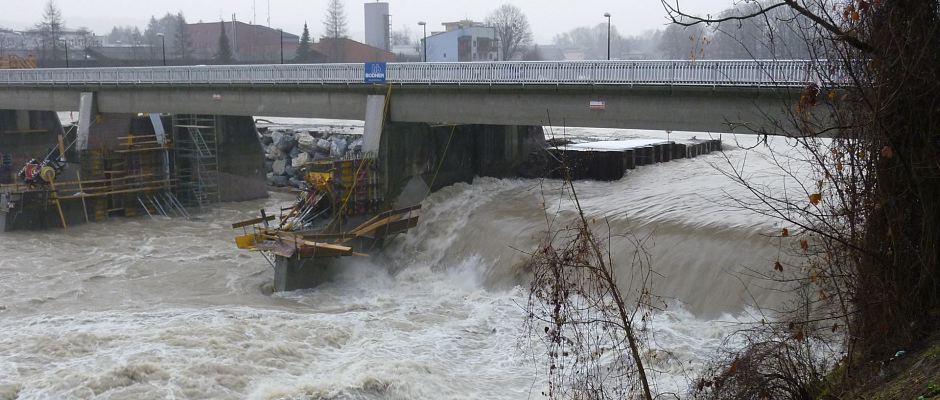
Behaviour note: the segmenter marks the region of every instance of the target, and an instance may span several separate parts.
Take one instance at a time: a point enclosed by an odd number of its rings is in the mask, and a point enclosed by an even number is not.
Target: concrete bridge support
[[[268,195],[266,179],[264,169],[264,151],[253,118],[241,116],[218,116],[217,121],[217,127],[219,134],[218,153],[219,161],[219,170],[218,181],[220,202],[242,201],[264,198]]]
[[[538,126],[456,125],[434,125],[423,123],[402,123],[394,122],[386,124],[382,134],[379,152],[380,165],[385,177],[386,191],[391,207],[406,207],[420,203],[428,193],[458,182],[470,182],[476,176],[510,177],[515,176],[542,176],[547,165],[543,128]]]

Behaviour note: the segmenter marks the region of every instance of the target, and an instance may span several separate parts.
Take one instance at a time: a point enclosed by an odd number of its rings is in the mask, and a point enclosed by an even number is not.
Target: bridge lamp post
[[[280,64],[284,64],[284,48],[283,33],[283,29],[277,29],[279,30],[280,38]]]
[[[611,15],[608,11],[604,15],[608,20],[607,42],[607,60],[611,60]]]
[[[160,37],[162,44],[162,50],[163,66],[167,66],[166,56],[165,39],[165,34],[163,33],[157,33],[157,36]]]
[[[61,40],[60,43],[62,43],[65,50],[65,56],[66,68],[70,68],[69,61],[68,47],[68,43],[64,40]]]
[[[422,21],[417,24],[421,27],[422,25],[424,38],[423,39],[423,61],[427,63],[427,32],[426,27],[427,23],[423,21]]]

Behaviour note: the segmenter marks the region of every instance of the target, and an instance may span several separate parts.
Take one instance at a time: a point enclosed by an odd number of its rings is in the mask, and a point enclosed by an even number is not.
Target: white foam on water
[[[235,250],[230,223],[288,204],[293,197],[276,193],[270,200],[224,205],[197,220],[118,220],[60,231],[8,234],[0,237],[0,398],[96,398],[119,399],[177,398],[264,399],[354,398],[373,399],[521,399],[541,397],[545,371],[538,346],[525,337],[522,327],[526,299],[525,253],[536,243],[546,224],[544,207],[571,217],[571,203],[558,194],[559,181],[481,179],[443,189],[426,200],[417,229],[394,240],[380,257],[350,260],[333,280],[313,290],[268,295],[273,274],[262,257]],[[657,386],[662,391],[684,391],[687,379],[737,325],[728,321],[750,321],[743,288],[728,272],[745,265],[759,265],[776,254],[776,245],[762,236],[774,224],[762,217],[731,209],[714,198],[739,194],[714,167],[724,163],[720,154],[640,168],[619,182],[578,182],[579,195],[589,215],[608,219],[615,230],[655,234],[654,267],[666,277],[656,282],[658,290],[677,299],[649,323],[652,350],[672,353],[676,359],[656,356]],[[651,137],[653,133],[583,130],[579,134],[618,138]],[[609,243],[616,259],[630,252],[623,242]],[[758,169],[758,176],[773,181],[769,168]]]

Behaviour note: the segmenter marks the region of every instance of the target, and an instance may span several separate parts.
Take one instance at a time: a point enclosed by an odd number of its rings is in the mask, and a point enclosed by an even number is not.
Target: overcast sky
[[[537,43],[548,44],[556,34],[581,26],[594,25],[605,21],[603,14],[609,11],[613,16],[613,23],[621,33],[637,34],[647,30],[661,28],[667,22],[660,0],[472,0],[390,0],[393,28],[398,30],[407,25],[415,36],[420,35],[417,21],[427,21],[429,31],[439,31],[441,22],[465,19],[482,20],[493,9],[508,2],[522,8],[529,18]],[[167,12],[183,11],[189,22],[229,20],[234,12],[239,21],[250,22],[256,17],[259,24],[267,25],[269,0],[235,0],[215,1],[193,0],[56,0],[69,28],[88,27],[100,35],[106,33],[115,25],[132,25],[144,28],[151,15],[161,16]],[[283,27],[285,31],[299,34],[305,21],[309,23],[312,35],[319,38],[323,31],[322,24],[328,0],[270,0],[270,21],[274,28]],[[0,26],[18,29],[29,27],[40,20],[46,0],[0,0]],[[363,0],[344,0],[350,35],[353,39],[363,40]],[[734,0],[680,0],[687,9],[705,13],[714,13],[730,6]]]

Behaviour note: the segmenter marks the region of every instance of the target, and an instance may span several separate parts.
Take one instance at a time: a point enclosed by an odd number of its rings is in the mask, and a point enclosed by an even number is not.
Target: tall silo
[[[365,43],[371,46],[383,49],[390,52],[390,25],[389,2],[375,2],[365,3]]]

